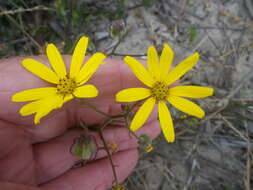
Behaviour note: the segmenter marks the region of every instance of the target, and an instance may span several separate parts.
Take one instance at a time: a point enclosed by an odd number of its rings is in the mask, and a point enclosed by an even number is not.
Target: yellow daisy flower
[[[50,65],[52,69],[49,68],[45,65],[31,58],[27,58],[22,61],[22,65],[29,71],[40,78],[48,82],[53,84],[54,86],[31,89],[23,91],[17,93],[12,96],[12,101],[16,102],[20,102],[33,101],[23,106],[19,111],[22,116],[27,116],[35,113],[34,122],[36,124],[40,123],[40,119],[46,115],[54,109],[60,108],[66,102],[76,97],[81,98],[89,98],[98,96],[98,91],[96,87],[92,85],[84,85],[98,68],[100,64],[103,64],[103,60],[105,59],[105,55],[102,53],[96,53],[90,57],[88,61],[83,65],[84,60],[86,51],[88,44],[88,37],[82,37],[78,42],[75,48],[72,58],[70,67],[70,71],[71,72],[67,73],[66,68],[61,55],[57,49],[53,44],[49,44],[46,49],[47,56],[49,60]]]
[[[138,79],[149,88],[131,88],[122,90],[116,94],[116,101],[121,102],[132,102],[146,99],[135,115],[131,123],[130,128],[133,131],[138,130],[145,122],[156,104],[158,104],[158,115],[162,130],[165,137],[168,142],[174,142],[175,138],[173,123],[171,115],[166,104],[168,102],[179,110],[188,114],[199,118],[203,118],[205,114],[203,110],[199,106],[184,98],[203,98],[213,94],[213,90],[212,88],[197,86],[182,86],[170,87],[170,85],[176,81],[194,66],[197,62],[199,58],[199,54],[195,53],[180,63],[170,71],[174,55],[172,49],[166,44],[165,44],[159,60],[155,47],[151,46],[148,50],[148,58],[147,62],[148,70],[138,61],[130,56],[126,56],[124,60]]]

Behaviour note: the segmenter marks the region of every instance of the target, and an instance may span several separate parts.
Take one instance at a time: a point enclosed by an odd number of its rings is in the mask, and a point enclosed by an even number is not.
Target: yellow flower
[[[82,37],[78,42],[75,48],[72,58],[70,67],[70,71],[71,72],[67,73],[66,68],[60,53],[57,49],[53,44],[49,44],[46,49],[47,56],[49,60],[52,70],[43,64],[31,58],[27,58],[22,61],[22,65],[29,71],[35,75],[48,82],[53,84],[54,86],[31,89],[23,91],[17,93],[12,96],[12,101],[16,102],[20,102],[33,101],[23,106],[19,111],[22,116],[27,116],[35,113],[34,122],[36,124],[40,123],[40,119],[46,115],[54,109],[60,108],[66,102],[76,97],[81,98],[89,98],[98,96],[98,91],[96,87],[92,85],[84,85],[98,68],[100,64],[103,64],[103,60],[105,59],[105,55],[101,53],[96,53],[92,56],[89,59],[83,66],[83,62],[88,44],[88,37]]]
[[[170,70],[174,55],[172,50],[166,43],[159,60],[156,49],[152,46],[148,48],[148,59],[147,63],[148,69],[147,71],[141,63],[132,57],[126,56],[124,60],[138,79],[149,88],[131,88],[122,90],[116,94],[116,101],[121,102],[132,102],[146,99],[135,115],[131,123],[130,128],[133,131],[138,130],[145,122],[156,104],[158,104],[158,115],[162,130],[165,137],[168,142],[174,142],[175,138],[173,123],[171,115],[166,104],[167,101],[176,108],[188,114],[199,118],[203,118],[205,114],[203,110],[199,106],[184,98],[203,98],[213,94],[213,89],[199,86],[182,86],[170,87],[170,85],[176,81],[194,66],[197,62],[199,58],[199,54],[195,53],[177,65],[174,69]]]

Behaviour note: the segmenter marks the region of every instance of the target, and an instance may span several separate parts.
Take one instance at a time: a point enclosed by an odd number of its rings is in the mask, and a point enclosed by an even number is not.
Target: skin
[[[0,112],[0,190],[37,190],[41,189],[46,190],[104,190],[111,187],[113,183],[113,177],[111,167],[104,151],[100,151],[95,159],[89,162],[84,167],[74,168],[72,166],[78,162],[78,158],[70,153],[70,148],[75,138],[84,133],[83,131],[73,127],[82,120],[89,124],[95,124],[103,122],[105,118],[91,109],[81,106],[77,101],[73,100],[65,104],[61,109],[53,111],[47,116],[42,119],[40,124],[36,125],[32,124],[34,115],[23,117],[17,111],[26,103],[19,103],[11,102],[11,96],[17,92],[28,89],[48,86],[52,86],[45,82],[23,68],[21,64],[23,57],[17,57],[8,59],[0,60],[0,103],[1,107]],[[114,99],[116,93],[120,90],[125,88],[143,86],[133,75],[125,64],[120,60],[106,59],[106,64],[101,66],[87,84],[94,84],[99,90],[99,96],[95,98],[86,100],[105,112],[112,114],[120,113],[120,104],[116,103]],[[122,183],[134,168],[138,160],[137,142],[135,138],[129,136],[128,130],[122,126],[110,126],[104,130],[105,142],[118,144],[119,151],[113,155],[113,160],[116,166],[116,171],[119,179]],[[139,135],[144,133],[149,135],[154,139],[160,132],[159,122],[156,119],[156,113],[153,113],[146,123],[136,134]],[[32,57],[45,64],[49,64],[46,57]],[[99,146],[103,146],[96,132],[87,132],[94,135]],[[70,63],[71,56],[64,56],[65,64]]]

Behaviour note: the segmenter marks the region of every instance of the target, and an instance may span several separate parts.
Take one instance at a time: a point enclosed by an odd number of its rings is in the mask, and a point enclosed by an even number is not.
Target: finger
[[[100,123],[101,123],[106,119],[104,116],[97,112],[93,110],[86,107],[80,107],[78,103],[77,102],[73,102],[70,108],[65,110],[60,110],[54,113],[48,118],[46,117],[44,122],[34,127],[34,126],[29,127],[25,127],[25,130],[31,135],[30,139],[32,143],[36,143],[46,141],[54,137],[56,137],[60,135],[70,127],[73,126],[79,125],[81,120],[85,122],[86,125],[94,125]],[[99,109],[111,115],[116,114],[118,114],[122,112],[121,107],[118,103],[114,105],[107,106],[109,105],[102,107]],[[148,119],[146,123],[151,122],[157,120],[157,109],[155,108],[152,113]]]
[[[31,185],[36,184],[36,177],[34,174],[35,170],[34,169],[33,150],[31,144],[30,146],[29,138],[27,138],[27,133],[23,129],[18,127],[14,125],[8,125],[1,121],[0,122],[0,181],[8,181],[18,183],[29,184]]]
[[[81,107],[75,102],[73,102],[69,109],[62,109],[55,112],[50,115],[45,117],[43,121],[39,124],[34,126],[35,125],[29,126],[31,127],[24,126],[25,129],[31,137],[30,139],[32,144],[40,142],[48,141],[48,140],[58,136],[64,133],[68,128],[73,127],[79,125],[81,120],[82,121],[86,123],[85,124],[89,126],[103,122],[105,119],[105,117],[95,111],[90,109],[86,107]],[[99,109],[107,113],[109,112],[110,106],[105,106]]]
[[[66,190],[73,190],[71,189],[80,190],[105,190],[111,187],[114,181],[114,179],[112,171],[111,166],[107,158],[88,164],[87,166],[80,168],[72,169],[67,172],[58,178],[40,186],[46,190],[59,190],[57,189]],[[115,168],[119,182],[123,182],[125,178],[129,175],[135,166],[137,162],[138,158],[138,153],[137,149],[132,149],[126,151],[120,152],[112,156],[113,162],[117,167]]]
[[[62,136],[54,139],[46,143],[41,143],[34,146],[34,155],[36,160],[39,167],[38,174],[38,178],[39,183],[43,183],[56,177],[61,175],[70,169],[80,159],[70,153],[70,149],[73,144],[74,140],[79,137],[82,132],[81,130],[70,130]],[[120,151],[136,148],[138,145],[137,140],[134,136],[129,134],[129,132],[126,128],[122,127],[113,126],[104,130],[104,136],[107,143],[115,143],[117,146],[117,150]],[[159,135],[160,129],[158,121],[154,121],[149,123],[142,128],[136,133],[137,135],[146,134],[154,138]],[[103,147],[103,143],[97,133],[90,133],[96,139],[95,141],[98,147]],[[102,150],[98,152],[95,159],[99,159],[108,155]]]

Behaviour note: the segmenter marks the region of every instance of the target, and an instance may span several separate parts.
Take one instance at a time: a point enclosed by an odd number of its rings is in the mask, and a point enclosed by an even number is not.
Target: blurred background
[[[0,5],[0,58],[44,54],[46,43],[55,43],[60,49],[62,53],[71,54],[75,43],[83,35],[89,36],[91,42],[89,46],[88,53],[99,51],[105,52],[110,57],[119,58],[130,55],[139,59],[146,59],[147,46],[154,45],[161,51],[164,43],[168,43],[175,52],[174,65],[196,51],[200,53],[201,59],[198,65],[181,80],[183,84],[201,85],[215,88],[215,96],[197,101],[200,106],[206,110],[206,117],[201,120],[186,116],[172,108],[176,130],[176,143],[168,144],[162,136],[154,141],[154,151],[143,156],[135,170],[125,182],[129,190],[239,190],[243,189],[248,190],[253,189],[252,155],[253,135],[253,0],[247,0],[92,0],[1,0]]]

